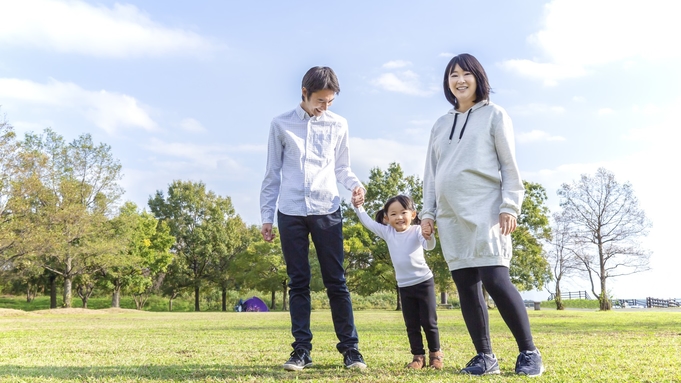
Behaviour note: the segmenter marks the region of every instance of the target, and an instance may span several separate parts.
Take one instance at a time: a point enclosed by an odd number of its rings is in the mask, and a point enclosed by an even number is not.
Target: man
[[[312,334],[310,328],[311,301],[310,292],[309,235],[314,243],[331,308],[333,324],[339,341],[336,348],[344,355],[344,365],[349,368],[365,368],[366,364],[358,349],[358,338],[355,326],[351,300],[344,276],[344,257],[339,193],[337,183],[352,191],[353,201],[364,201],[365,188],[350,169],[347,120],[327,110],[340,90],[337,78],[332,69],[327,67],[313,67],[304,75],[302,83],[302,101],[296,108],[273,119],[269,133],[267,167],[261,190],[261,203],[262,233],[264,240],[271,242],[273,238],[272,226],[278,201],[277,219],[289,282],[291,329],[294,340],[289,360],[283,365],[284,369],[295,371],[311,366]]]

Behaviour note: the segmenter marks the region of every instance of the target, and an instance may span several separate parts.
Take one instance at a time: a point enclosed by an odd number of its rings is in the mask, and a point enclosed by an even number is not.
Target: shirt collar
[[[303,120],[303,121],[311,118],[307,113],[301,106],[299,103],[295,109],[296,113],[301,120]]]

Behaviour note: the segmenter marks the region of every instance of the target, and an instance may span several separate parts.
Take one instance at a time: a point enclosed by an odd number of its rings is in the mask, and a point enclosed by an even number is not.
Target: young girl
[[[423,249],[432,250],[435,246],[435,240],[430,231],[423,234],[412,199],[402,194],[389,199],[381,210],[376,213],[375,221],[370,218],[362,207],[362,200],[352,200],[356,212],[362,224],[374,233],[386,241],[392,261],[400,294],[403,315],[405,322],[413,360],[406,367],[416,369],[425,367],[425,353],[421,331],[421,326],[425,332],[429,351],[429,366],[438,370],[443,367],[443,357],[440,347],[436,310],[436,300],[433,275],[425,261]],[[424,234],[431,238],[426,241]]]

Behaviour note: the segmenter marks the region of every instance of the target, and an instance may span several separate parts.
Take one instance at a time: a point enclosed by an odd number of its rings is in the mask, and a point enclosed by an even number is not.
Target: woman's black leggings
[[[531,333],[528,315],[523,300],[516,288],[511,282],[508,268],[503,266],[482,267],[459,269],[451,272],[458,291],[462,313],[464,320],[477,352],[492,354],[488,313],[482,290],[483,285],[495,303],[502,317],[514,336],[520,351],[535,349]]]

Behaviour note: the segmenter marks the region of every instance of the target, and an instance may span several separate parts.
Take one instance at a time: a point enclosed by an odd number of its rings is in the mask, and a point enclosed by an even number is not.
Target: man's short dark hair
[[[462,53],[451,59],[446,68],[444,75],[443,86],[446,99],[453,105],[455,109],[458,109],[459,105],[458,101],[449,88],[449,77],[457,64],[465,71],[471,72],[474,76],[476,80],[476,98],[473,102],[478,102],[484,100],[488,100],[491,89],[485,70],[477,59],[473,56],[466,53]]]
[[[328,89],[334,91],[337,95],[340,91],[340,89],[337,77],[333,70],[329,67],[316,66],[309,69],[304,76],[302,82],[302,87],[306,89],[308,98],[315,92]],[[304,102],[306,97],[302,96]]]

